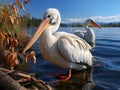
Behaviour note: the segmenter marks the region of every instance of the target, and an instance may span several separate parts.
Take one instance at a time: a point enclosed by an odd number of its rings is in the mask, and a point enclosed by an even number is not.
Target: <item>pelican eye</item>
[[[52,14],[50,14],[46,17],[52,19],[54,18]]]
[[[49,18],[52,16],[50,15],[46,16]]]
[[[50,24],[55,24],[54,16],[51,14],[50,14],[46,17],[50,19]]]

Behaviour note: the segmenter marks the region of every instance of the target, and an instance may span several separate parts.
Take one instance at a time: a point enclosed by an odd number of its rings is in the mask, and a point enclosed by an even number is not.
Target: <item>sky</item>
[[[31,0],[31,1],[30,5],[26,8],[29,13],[30,11],[31,17],[42,18],[43,16],[44,11],[49,8],[56,8],[60,11],[63,24],[64,23],[79,22],[83,22],[88,18],[93,18],[98,22],[120,22],[120,0]]]

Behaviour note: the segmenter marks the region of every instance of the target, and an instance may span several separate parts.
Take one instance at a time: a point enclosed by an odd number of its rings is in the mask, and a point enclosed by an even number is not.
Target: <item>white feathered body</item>
[[[62,68],[68,68],[77,69],[79,70],[83,68],[83,67],[82,63],[89,64],[87,65],[92,66],[93,63],[92,58],[91,52],[89,51],[91,48],[89,44],[87,44],[87,42],[72,34],[63,32],[58,32],[52,33],[48,28],[41,36],[40,46],[42,53],[44,56],[44,58],[48,60],[52,63]]]

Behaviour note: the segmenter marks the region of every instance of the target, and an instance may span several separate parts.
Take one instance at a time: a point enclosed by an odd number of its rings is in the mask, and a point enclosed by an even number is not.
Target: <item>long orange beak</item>
[[[51,20],[47,18],[43,20],[35,33],[31,39],[28,43],[26,47],[24,49],[22,53],[25,54],[26,51],[35,43],[38,38],[42,33],[48,26],[50,21]]]
[[[92,21],[92,24],[101,29],[102,27],[98,24],[96,22]]]

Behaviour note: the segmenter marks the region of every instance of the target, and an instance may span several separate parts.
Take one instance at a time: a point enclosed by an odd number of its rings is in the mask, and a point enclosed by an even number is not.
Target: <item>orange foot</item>
[[[60,76],[61,80],[59,81],[64,82],[70,79],[71,77],[71,69],[69,69],[69,73],[68,76]]]

